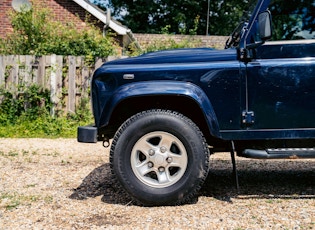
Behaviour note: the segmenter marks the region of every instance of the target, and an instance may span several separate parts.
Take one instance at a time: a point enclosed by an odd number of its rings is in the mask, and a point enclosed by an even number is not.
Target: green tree
[[[273,40],[283,40],[306,39],[315,39],[315,14],[314,16],[315,8],[315,0],[307,0],[301,1],[295,0],[291,0],[289,5],[286,0],[273,0],[270,5],[270,9],[273,19]]]
[[[106,7],[113,9],[113,15],[125,25],[129,27],[133,32],[140,33],[160,33],[165,26],[169,26],[169,33],[184,34],[206,34],[208,0],[185,0],[181,1],[165,0],[111,0],[111,4],[107,4]],[[246,9],[250,0],[222,0],[220,1],[210,0],[210,16],[209,31],[211,35],[229,35],[232,30],[236,27],[243,13]],[[198,19],[198,25],[196,29],[196,19]],[[99,1],[94,3],[102,4]],[[103,3],[100,7],[104,7]]]

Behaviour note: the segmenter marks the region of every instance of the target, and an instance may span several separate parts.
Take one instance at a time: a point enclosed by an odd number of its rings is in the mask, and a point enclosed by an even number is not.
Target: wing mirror
[[[258,21],[257,19],[258,25],[258,30],[257,28],[259,34],[258,35],[260,39],[260,41],[256,41],[253,43],[247,44],[246,47],[248,49],[252,49],[257,47],[263,44],[266,40],[270,39],[272,35],[271,22],[271,15],[269,11],[264,11],[258,15]]]
[[[265,41],[271,38],[272,34],[271,23],[271,15],[269,11],[265,11],[265,12],[260,13],[258,17],[259,35],[261,40],[264,41]]]

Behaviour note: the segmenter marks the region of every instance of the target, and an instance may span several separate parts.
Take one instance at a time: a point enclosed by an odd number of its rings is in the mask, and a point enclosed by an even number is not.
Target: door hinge
[[[242,114],[242,123],[248,126],[251,125],[253,125],[255,122],[255,116],[253,111],[243,111]]]

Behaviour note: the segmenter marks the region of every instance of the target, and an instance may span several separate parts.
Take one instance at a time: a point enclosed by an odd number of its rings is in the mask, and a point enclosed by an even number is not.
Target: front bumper
[[[97,134],[98,132],[97,127],[93,126],[79,126],[77,132],[77,140],[78,142],[89,143],[96,143],[97,141]]]

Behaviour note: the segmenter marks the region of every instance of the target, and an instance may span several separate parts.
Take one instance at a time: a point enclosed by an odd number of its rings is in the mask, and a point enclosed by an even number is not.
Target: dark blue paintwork
[[[161,95],[174,95],[188,97],[192,98],[201,107],[204,112],[205,120],[206,118],[210,131],[213,136],[220,136],[219,131],[218,122],[215,115],[213,108],[207,96],[202,89],[191,83],[185,82],[163,81],[158,81],[142,82],[132,83],[123,85],[116,90],[111,99],[106,107],[109,110],[103,110],[100,121],[108,121],[116,105],[117,105],[122,101],[129,98],[134,97],[141,97]]]
[[[268,7],[269,1],[259,0],[251,18],[241,32],[239,46],[225,50],[203,49],[183,49],[155,52],[136,57],[112,61],[101,66],[94,74],[92,82],[92,90],[93,110],[97,127],[102,129],[105,136],[107,126],[114,110],[122,101],[135,97],[160,96],[171,95],[190,98],[203,110],[203,116],[212,136],[225,140],[269,140],[308,139],[315,138],[315,40],[288,42],[270,42],[260,46],[251,46],[262,42],[257,37],[258,26],[257,21],[258,14],[265,11]],[[243,116],[244,112],[254,114],[252,123],[248,123]],[[243,50],[247,56],[243,57]]]
[[[223,52],[222,51],[209,48],[189,48],[187,49],[180,49],[161,51],[149,53],[136,57],[124,59],[116,60],[109,63],[105,63],[104,66],[113,65],[124,65],[133,64],[131,65],[138,64],[154,64],[154,65],[158,64],[169,63],[167,64],[174,63],[194,63],[199,62],[222,61],[226,61],[231,60],[231,53],[233,54],[235,52],[227,50]]]
[[[196,101],[203,110],[210,130],[219,137],[218,128],[211,130],[214,127],[218,127],[218,122],[213,109],[218,107],[225,102],[236,109],[239,115],[239,103],[235,103],[239,97],[237,93],[239,86],[239,63],[236,49],[223,50],[203,49],[182,49],[180,50],[164,51],[143,55],[138,57],[118,60],[105,64],[95,72],[92,85],[94,113],[97,126],[102,127],[108,123],[112,111],[119,102],[128,97],[155,95],[180,95],[189,97]],[[211,108],[207,108],[206,104],[210,104],[211,97],[215,97],[215,86],[225,81],[226,85],[221,93],[226,94],[226,92],[233,94],[234,101],[229,97],[222,96]],[[220,116],[220,121],[232,118],[232,111],[229,115],[225,113]],[[133,74],[135,78],[131,80],[123,78],[124,74]],[[177,51],[181,54],[179,58]],[[212,124],[214,120],[216,124]],[[213,88],[213,91],[208,89]],[[226,68],[228,64],[230,67]]]

